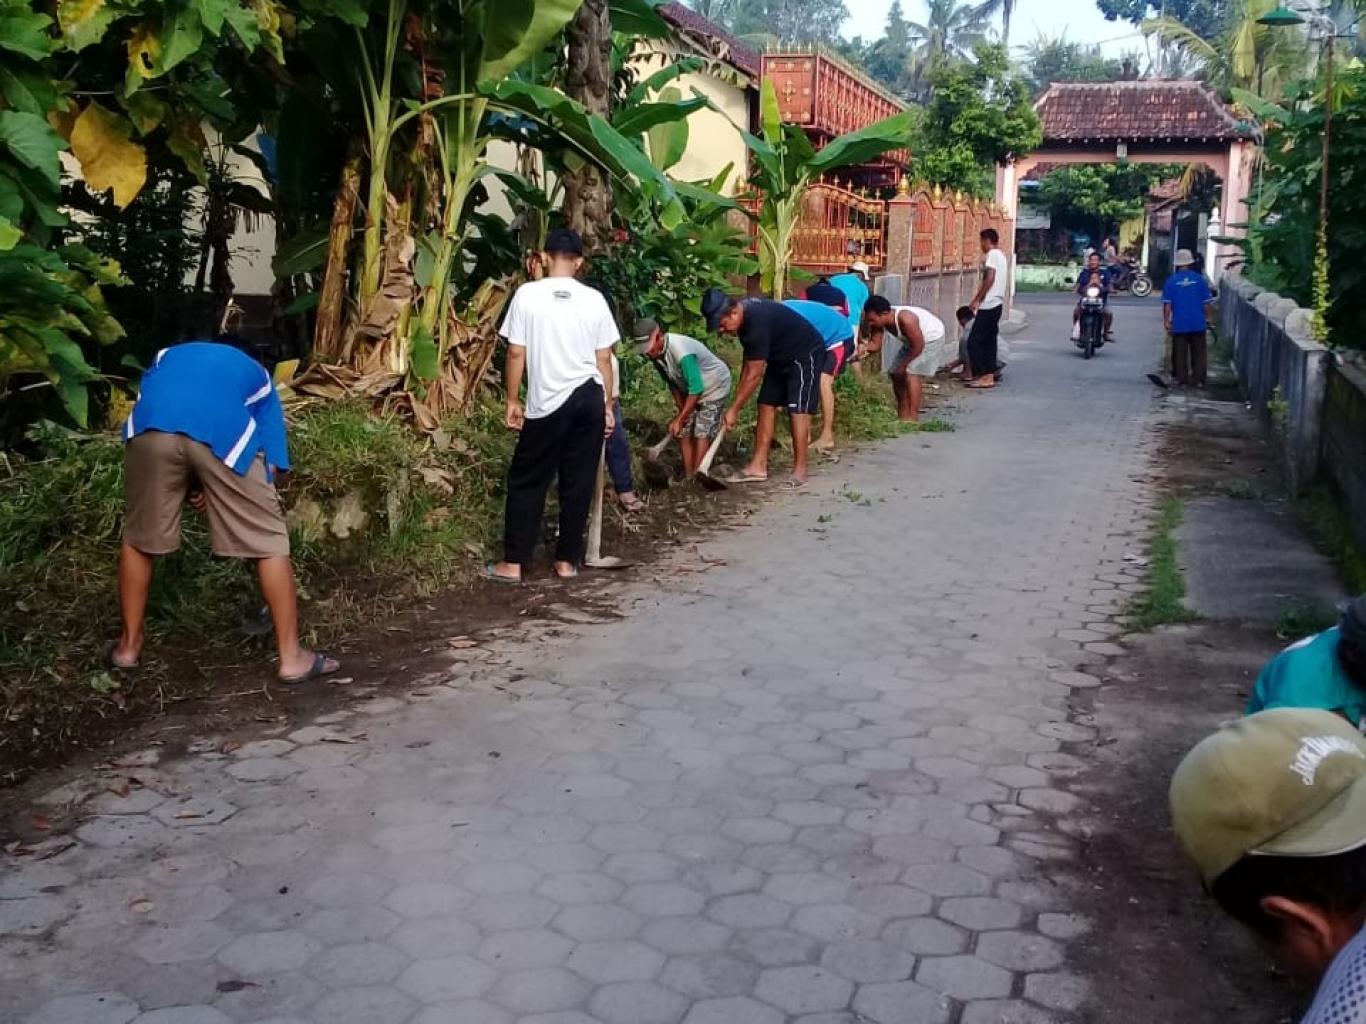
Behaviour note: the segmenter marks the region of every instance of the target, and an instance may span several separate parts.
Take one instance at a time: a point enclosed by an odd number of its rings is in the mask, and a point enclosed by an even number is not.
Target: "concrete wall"
[[[1329,374],[1324,407],[1322,453],[1324,469],[1336,488],[1348,513],[1353,535],[1357,545],[1366,551],[1366,359],[1359,354],[1355,363],[1337,358]]]
[[[1219,290],[1219,319],[1221,336],[1232,339],[1237,375],[1247,398],[1270,432],[1279,439],[1291,488],[1298,494],[1316,480],[1323,468],[1325,399],[1334,359],[1332,353],[1311,339],[1311,314],[1288,299],[1263,290],[1240,277],[1225,274]]]

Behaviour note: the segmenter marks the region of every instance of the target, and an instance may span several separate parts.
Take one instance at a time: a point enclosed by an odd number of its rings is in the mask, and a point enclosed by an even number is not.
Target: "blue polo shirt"
[[[1207,328],[1206,306],[1213,298],[1206,278],[1203,274],[1187,267],[1167,279],[1163,289],[1163,302],[1172,308],[1171,329],[1173,333],[1204,333]]]
[[[852,338],[853,331],[848,320],[839,310],[814,301],[793,299],[785,301],[783,304],[806,320],[821,336],[827,350],[841,346]]]
[[[126,441],[148,430],[182,434],[208,446],[219,459],[241,476],[247,473],[258,454],[264,454],[268,473],[290,468],[282,406],[268,371],[251,357],[228,345],[209,342],[192,342],[163,349],[142,379],[139,397],[122,429]]]
[[[837,275],[831,278],[830,283],[846,296],[850,325],[856,331],[860,323],[864,307],[870,295],[868,286],[861,276],[853,272]]]
[[[1337,654],[1341,633],[1339,627],[1332,628],[1297,642],[1280,653],[1265,666],[1257,680],[1245,711],[1250,714],[1269,709],[1285,707],[1322,709],[1340,714],[1360,728],[1366,711],[1366,691],[1355,685],[1343,668]]]

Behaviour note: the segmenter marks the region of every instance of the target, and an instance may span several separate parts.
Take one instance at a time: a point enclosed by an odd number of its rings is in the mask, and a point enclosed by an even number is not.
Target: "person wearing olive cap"
[[[1360,730],[1366,717],[1366,595],[1362,595],[1344,605],[1338,625],[1323,632],[1299,641],[1280,653],[1265,666],[1258,678],[1246,709],[1247,714],[1278,707],[1318,708],[1339,714]]]
[[[678,415],[667,425],[668,432],[679,440],[685,474],[690,476],[696,471],[711,441],[718,432],[731,385],[731,374],[728,366],[701,342],[687,335],[664,331],[655,319],[636,320],[633,333],[637,352],[654,363],[667,383],[676,405]]]
[[[1366,738],[1339,716],[1327,711],[1283,708],[1266,711],[1238,720],[1203,740],[1186,755],[1173,776],[1169,794],[1175,834],[1210,894],[1226,912],[1254,930],[1286,972],[1318,985],[1316,997],[1301,1024],[1366,1024],[1366,787]]]

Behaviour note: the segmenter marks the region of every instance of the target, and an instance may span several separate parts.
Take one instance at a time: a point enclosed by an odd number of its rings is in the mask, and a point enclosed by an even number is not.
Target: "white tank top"
[[[942,341],[945,336],[945,328],[943,322],[932,313],[922,307],[908,306],[894,306],[892,311],[896,314],[893,326],[886,329],[891,334],[899,340],[903,342],[898,328],[900,313],[909,312],[916,316],[927,346]]]

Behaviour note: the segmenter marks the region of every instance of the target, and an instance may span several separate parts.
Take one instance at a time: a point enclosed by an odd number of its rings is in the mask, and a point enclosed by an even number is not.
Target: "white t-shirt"
[[[984,268],[995,271],[993,283],[980,304],[981,310],[992,310],[1003,305],[1007,292],[1009,270],[1007,258],[999,248],[991,248],[984,257]]]
[[[578,387],[591,380],[604,385],[596,360],[597,351],[611,348],[619,338],[617,326],[603,294],[571,277],[549,277],[521,285],[513,295],[501,332],[510,344],[526,348],[528,388],[526,406],[527,419],[543,418],[555,412]]]
[[[917,318],[925,344],[924,352],[935,352],[941,347],[946,335],[943,321],[926,309],[914,306],[893,306],[893,311],[896,315],[893,326],[886,329],[885,333],[895,339],[898,344],[889,346],[884,339],[882,350],[883,372],[889,371],[895,362],[901,346],[907,344],[900,331],[900,316],[902,312],[909,312]]]

